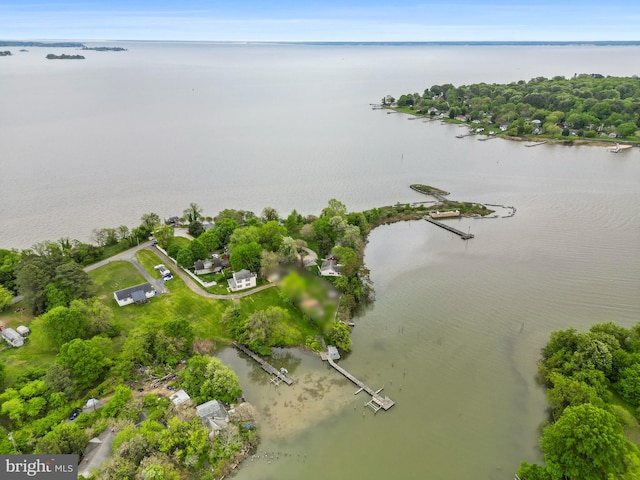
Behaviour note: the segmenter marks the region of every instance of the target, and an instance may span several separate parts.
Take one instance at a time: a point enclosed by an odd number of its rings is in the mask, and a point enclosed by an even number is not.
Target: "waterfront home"
[[[209,427],[209,428],[214,436],[216,432],[228,428],[228,414],[222,403],[217,400],[212,400],[203,404],[196,406],[196,410],[199,417],[204,424]]]
[[[127,288],[114,292],[114,297],[120,307],[134,303],[139,304],[148,303],[150,298],[156,295],[155,289],[148,283],[145,283]]]
[[[249,271],[250,270],[243,269],[238,272],[234,272],[233,277],[228,280],[228,284],[231,291],[237,291],[249,288],[255,287],[257,279],[257,274]]]
[[[336,277],[341,276],[341,266],[335,258],[324,259],[319,269],[320,276],[334,276]]]

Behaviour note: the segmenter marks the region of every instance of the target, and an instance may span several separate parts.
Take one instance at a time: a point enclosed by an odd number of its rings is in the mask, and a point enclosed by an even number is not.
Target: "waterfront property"
[[[202,421],[211,431],[214,436],[218,432],[227,428],[229,416],[226,410],[220,401],[214,399],[200,405],[196,406],[196,410],[199,417]]]
[[[429,215],[432,219],[441,218],[452,218],[459,217],[460,215],[459,209],[454,211],[447,211],[439,212],[441,211],[430,212]]]
[[[327,352],[321,353],[321,359],[326,361],[336,370],[360,388],[354,393],[357,394],[364,390],[366,392],[372,396],[371,400],[364,405],[370,407],[376,414],[380,409],[387,410],[389,409],[396,403],[388,397],[379,395],[382,388],[374,390],[351,374],[345,369],[336,364],[334,361],[337,351],[336,347],[329,346]],[[336,358],[340,358],[338,354]]]
[[[257,274],[249,271],[250,270],[243,269],[238,272],[234,272],[233,277],[228,280],[228,284],[231,291],[237,291],[249,288],[255,287],[257,279]]]
[[[278,370],[256,354],[256,353],[244,346],[233,341],[233,346],[247,355],[252,359],[258,363],[261,367],[264,370],[272,376],[272,383],[279,385],[280,382],[284,382],[288,385],[292,385],[293,380],[287,376],[288,372],[284,369]]]
[[[342,265],[340,265],[335,259],[332,258],[323,260],[321,265],[319,268],[319,272],[321,276],[337,276],[335,277],[341,276],[341,269]]]
[[[150,298],[156,295],[155,289],[148,283],[144,283],[131,287],[130,287],[114,292],[114,297],[119,306],[125,306],[134,303],[139,304],[148,303]]]

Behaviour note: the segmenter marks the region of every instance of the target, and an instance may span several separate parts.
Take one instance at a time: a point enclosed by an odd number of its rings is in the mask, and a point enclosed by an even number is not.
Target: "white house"
[[[254,287],[256,286],[257,274],[249,271],[250,270],[243,269],[238,272],[234,272],[233,277],[228,280],[229,287],[232,291],[236,291]]]
[[[342,265],[338,264],[338,262],[334,259],[325,259],[319,268],[319,272],[321,276],[341,276],[341,269]]]
[[[114,297],[120,307],[134,303],[139,304],[148,302],[148,299],[156,295],[155,289],[148,283],[145,283],[138,285],[114,292]]]
[[[14,347],[20,347],[24,345],[24,340],[23,336],[18,333],[17,331],[12,328],[4,328],[2,331],[2,338],[9,344]]]

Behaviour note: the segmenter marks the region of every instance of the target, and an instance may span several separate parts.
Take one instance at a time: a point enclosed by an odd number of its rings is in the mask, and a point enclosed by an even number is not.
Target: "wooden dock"
[[[448,225],[434,220],[429,217],[423,217],[428,222],[438,226],[451,232],[459,236],[464,240],[467,240],[475,237],[473,234],[463,232],[452,227]]]
[[[280,382],[284,382],[288,385],[292,385],[293,380],[283,373],[271,365],[259,356],[254,352],[244,346],[237,343],[238,342],[233,342],[233,346],[247,355],[259,364],[263,370],[272,375],[272,382],[277,386]]]
[[[394,401],[387,397],[382,397],[379,393],[382,389],[375,391],[334,362],[331,358],[327,357],[325,358],[331,366],[359,387],[359,390],[355,392],[357,394],[364,390],[373,397],[368,403],[364,404],[376,412],[381,409],[386,410],[390,409],[395,403]]]

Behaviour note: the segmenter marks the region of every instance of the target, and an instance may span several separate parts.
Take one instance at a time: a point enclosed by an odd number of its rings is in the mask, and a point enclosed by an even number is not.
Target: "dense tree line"
[[[397,106],[410,108],[419,113],[430,114],[441,112],[452,119],[460,116],[487,124],[506,125],[510,135],[531,134],[535,128],[532,121],[538,121],[542,132],[551,135],[568,134],[569,129],[579,130],[584,136],[593,137],[599,134],[614,132],[623,137],[633,136],[640,125],[640,80],[637,76],[629,77],[606,77],[596,74],[582,74],[567,78],[558,76],[551,78],[537,77],[527,82],[523,80],[507,84],[493,84],[481,83],[456,87],[451,84],[433,85],[422,93],[404,94],[397,99]],[[386,103],[396,100],[388,97],[382,100]]]
[[[580,333],[573,329],[554,332],[543,350],[539,370],[540,378],[547,387],[547,398],[554,421],[544,429],[540,444],[545,460],[545,466],[523,463],[518,473],[522,480],[555,480],[564,479],[595,480],[607,478],[640,479],[640,450],[624,436],[624,427],[638,428],[637,419],[640,415],[640,325],[627,330],[612,323],[594,325],[588,332]],[[623,402],[618,401],[615,397],[621,397]]]

